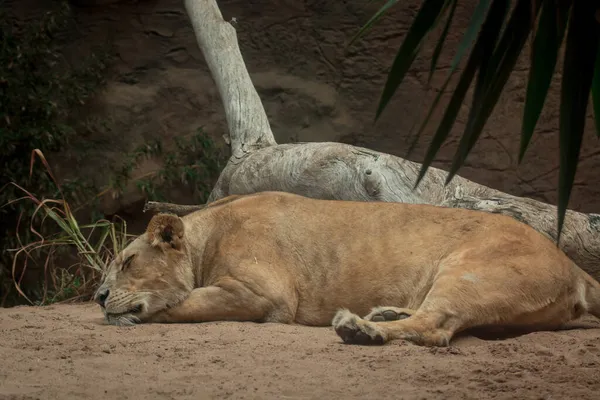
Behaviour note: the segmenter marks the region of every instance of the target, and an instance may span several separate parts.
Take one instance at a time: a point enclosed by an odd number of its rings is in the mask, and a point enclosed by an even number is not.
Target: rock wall
[[[435,38],[428,44],[378,123],[373,125],[374,114],[389,66],[420,4],[420,0],[401,1],[363,40],[348,49],[344,45],[376,9],[379,3],[360,0],[335,1],[315,0],[221,0],[219,4],[225,19],[235,21],[242,53],[248,69],[262,99],[278,141],[339,141],[363,146],[401,156],[405,156],[411,136],[444,78],[458,42],[470,17],[475,1],[461,2],[431,85],[426,82]],[[125,1],[119,3],[77,7],[76,11],[81,31],[68,47],[71,59],[75,61],[92,46],[110,40],[116,60],[108,85],[93,101],[90,112],[109,120],[112,137],[90,139],[106,145],[95,146],[85,173],[103,173],[98,164],[115,162],[124,151],[132,149],[144,139],[190,134],[200,126],[220,141],[227,129],[220,99],[196,42],[181,0]],[[464,177],[512,194],[530,197],[555,204],[558,166],[558,117],[559,81],[555,81],[524,163],[517,166],[520,126],[528,68],[527,52],[514,73],[478,144],[460,172]],[[600,187],[596,184],[600,167],[600,147],[594,133],[594,122],[590,110],[579,170],[570,207],[581,211],[600,212]],[[450,142],[442,149],[435,166],[448,168],[460,133],[466,122],[467,107],[463,107]],[[431,137],[431,128],[409,159],[421,161]],[[23,13],[41,0],[24,0],[17,5]],[[113,203],[105,207],[114,209],[128,205]],[[79,0],[78,5],[91,2]]]

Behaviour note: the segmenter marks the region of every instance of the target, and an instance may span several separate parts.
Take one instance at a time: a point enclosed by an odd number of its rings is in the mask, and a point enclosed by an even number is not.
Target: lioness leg
[[[347,310],[340,310],[333,319],[332,324],[337,334],[347,343],[367,345],[381,345],[390,340],[399,339],[409,340],[417,344],[428,346],[448,346],[453,335],[460,325],[458,321],[441,315],[427,314],[418,311],[409,318],[398,319],[394,321],[376,322],[365,320]]]
[[[175,306],[159,312],[151,317],[149,322],[166,323],[188,323],[218,321],[262,321],[272,310],[272,304],[264,297],[256,294],[242,283],[235,280],[229,280],[217,286],[217,285],[194,289],[187,298]]]
[[[556,329],[582,314],[581,296],[578,287],[574,285],[568,269],[561,265],[552,265],[543,273],[534,274],[514,268],[506,268],[499,264],[488,263],[483,267],[457,264],[444,264],[443,272],[437,277],[424,301],[416,312],[409,318],[393,321],[374,322],[363,319],[343,309],[337,313],[332,322],[337,333],[346,343],[367,344],[381,344],[394,339],[405,339],[421,345],[438,346],[447,346],[455,333],[472,328],[511,328],[525,332],[530,331]]]

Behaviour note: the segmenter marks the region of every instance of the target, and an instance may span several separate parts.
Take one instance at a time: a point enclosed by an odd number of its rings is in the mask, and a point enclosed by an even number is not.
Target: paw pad
[[[411,316],[404,312],[398,312],[391,310],[385,310],[376,313],[370,317],[370,321],[377,322],[394,321],[408,318]]]

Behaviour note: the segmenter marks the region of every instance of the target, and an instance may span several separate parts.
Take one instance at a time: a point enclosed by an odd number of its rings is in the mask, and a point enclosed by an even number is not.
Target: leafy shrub
[[[71,121],[72,115],[103,82],[108,63],[107,53],[101,52],[92,54],[84,62],[79,62],[77,67],[68,65],[61,52],[65,46],[59,35],[73,29],[75,21],[67,2],[63,0],[36,22],[21,23],[0,11],[0,171],[0,189],[0,288],[5,299],[11,286],[12,264],[12,254],[6,250],[18,246],[16,227],[20,218],[33,218],[35,207],[29,204],[11,201],[22,194],[10,182],[27,183],[28,187],[35,188],[35,196],[53,198],[59,195],[59,191],[45,170],[34,170],[29,174],[29,155],[35,148],[47,153],[61,150],[77,132],[77,125]],[[64,193],[67,199],[78,192],[91,190],[88,183],[73,182],[69,191]],[[32,240],[32,232],[26,232],[23,241]]]
[[[109,259],[126,244],[130,237],[124,220],[108,221],[100,215],[96,206],[102,193],[112,191],[118,195],[133,181],[149,200],[163,200],[165,192],[176,185],[189,188],[195,202],[205,202],[212,186],[220,171],[223,156],[211,140],[201,129],[188,137],[175,139],[174,148],[165,150],[161,141],[144,144],[126,156],[125,163],[111,172],[109,186],[100,190],[95,183],[84,177],[69,181],[57,182],[44,155],[70,148],[78,136],[90,130],[90,124],[79,116],[80,106],[103,84],[110,59],[106,49],[97,52],[76,67],[68,64],[61,53],[65,46],[60,37],[74,27],[74,19],[66,0],[34,24],[23,24],[0,17],[0,168],[3,172],[0,178],[0,306],[25,302],[41,304],[88,296]],[[132,176],[132,172],[147,157],[161,158],[163,167],[145,176]],[[35,168],[36,157],[42,160],[44,168]]]
[[[57,189],[60,197],[41,199],[15,182],[9,184],[21,193],[12,202],[32,211],[32,215],[26,219],[35,240],[20,241],[19,222],[16,227],[18,246],[11,251],[13,255],[11,273],[17,293],[32,304],[46,304],[64,300],[85,298],[91,294],[97,279],[102,275],[111,259],[128,244],[133,235],[127,234],[127,223],[118,217],[113,222],[103,218],[96,219],[90,224],[81,225],[42,152],[35,148],[32,153],[30,175],[33,171],[35,156],[41,159],[47,175]],[[164,153],[160,141],[142,146],[130,153],[121,167],[113,171],[110,188],[120,193],[128,183],[133,182],[151,200],[167,200],[163,193],[175,185],[187,187],[191,192],[195,202],[205,203],[219,174],[225,158],[223,154],[200,128],[194,135],[175,139],[175,150]],[[155,171],[142,177],[132,178],[131,174],[137,165],[146,157],[163,157],[163,166]],[[43,266],[43,273],[37,283],[28,292],[22,288],[22,278],[30,262]],[[69,254],[74,261],[68,266],[56,265],[57,256]],[[30,204],[29,209],[23,203]]]
[[[132,180],[141,191],[146,194],[148,200],[157,201],[167,201],[165,194],[174,185],[188,187],[194,203],[205,203],[226,159],[224,153],[215,145],[213,141],[200,127],[195,133],[186,137],[174,137],[174,149],[165,151],[161,142],[157,140],[151,143],[146,143],[127,155],[125,162],[117,169],[113,170],[110,187],[121,192],[127,183]],[[159,169],[144,176],[132,178],[131,174],[135,167],[143,160],[149,157],[161,157],[164,165]]]

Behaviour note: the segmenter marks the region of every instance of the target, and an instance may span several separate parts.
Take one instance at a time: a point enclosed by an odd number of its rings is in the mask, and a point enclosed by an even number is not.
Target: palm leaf
[[[558,56],[558,51],[561,45],[566,27],[567,13],[557,8],[556,0],[546,0],[542,5],[539,23],[532,46],[532,57],[529,74],[522,124],[520,148],[518,162],[521,163],[532,136],[543,107],[551,82]]]
[[[419,11],[404,40],[395,58],[387,78],[376,113],[375,119],[377,120],[402,81],[417,54],[426,35],[432,28],[443,12],[444,0],[424,0],[423,4]]]
[[[361,28],[352,38],[348,44],[349,47],[351,45],[366,32],[382,15],[394,5],[399,2],[396,0],[388,0]]]
[[[492,0],[480,0],[474,11],[471,19],[464,36],[458,47],[457,52],[452,62],[452,67],[455,68],[459,63],[462,57],[475,42],[478,34],[484,22],[489,9],[492,3]]]
[[[416,142],[430,119],[462,56],[475,40],[474,46],[429,146],[415,186],[419,183],[451,131],[466,94],[476,74],[477,78],[468,120],[448,175],[447,183],[452,179],[474,146],[491,114],[524,46],[530,32],[534,31],[531,61],[522,120],[519,162],[523,159],[544,106],[563,40],[566,34],[566,52],[563,63],[560,111],[560,152],[558,222],[558,240],[560,236],[575,175],[585,126],[587,106],[591,90],[594,115],[598,118],[600,114],[600,26],[596,20],[597,1],[581,0],[519,0],[508,21],[504,21],[509,0],[480,0],[453,61],[449,75],[435,99],[415,138]],[[421,47],[424,38],[439,22],[446,9],[450,7],[444,28],[433,53],[428,80],[432,79],[454,15],[457,0],[436,1],[425,0],[395,58],[382,93],[376,114],[377,119],[402,81]],[[596,122],[597,133],[600,137],[600,123]]]
[[[459,44],[457,51],[452,61],[448,75],[445,81],[440,89],[427,113],[426,117],[423,120],[419,129],[415,135],[404,157],[408,158],[417,144],[433,113],[436,109],[439,102],[455,72],[463,56],[470,50],[471,46],[475,41],[478,33],[482,25],[485,20],[486,14],[492,1],[481,1],[476,8],[471,20],[468,28]],[[446,27],[451,23],[457,1],[455,0],[452,5],[447,22]],[[440,37],[436,50],[441,47],[445,39],[445,30]],[[434,71],[430,70],[430,80]],[[435,68],[433,61],[431,68]]]
[[[418,186],[441,147],[447,138],[453,126],[468,89],[482,60],[482,55],[486,53],[486,47],[490,45],[494,47],[493,39],[501,28],[506,12],[507,0],[494,0],[491,5],[487,13],[485,20],[482,25],[475,44],[455,90],[450,100],[440,124],[430,144],[415,184],[415,188]],[[480,19],[473,18],[471,23],[476,23]],[[478,32],[474,29],[471,29],[472,32]]]
[[[598,45],[598,25],[595,18],[596,8],[596,2],[590,1],[574,1],[571,12],[567,36],[561,90],[560,125],[560,158],[558,208],[558,234],[557,241],[559,241],[570,196],[576,172],[585,124],[588,100],[592,83]]]
[[[430,83],[437,66],[437,62],[449,30],[454,14],[458,0],[451,0],[445,3],[444,8],[450,5],[450,10],[447,18],[446,23],[433,53],[430,68],[428,79],[428,83]]]
[[[519,0],[509,20],[498,44],[491,55],[487,58],[483,58],[481,65],[468,121],[448,174],[446,183],[450,182],[466,159],[480,135],[513,69],[527,39],[531,28],[530,20],[535,19],[539,9],[528,0]]]

